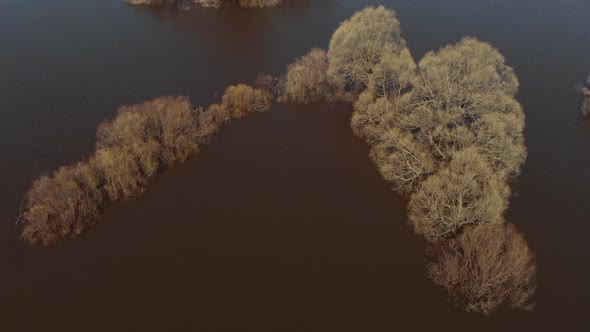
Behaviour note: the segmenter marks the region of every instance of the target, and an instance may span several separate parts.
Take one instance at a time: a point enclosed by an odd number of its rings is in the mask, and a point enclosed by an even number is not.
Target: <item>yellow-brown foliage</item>
[[[159,145],[157,160],[166,165],[170,165],[177,161],[183,161],[191,154],[198,150],[198,144],[195,139],[199,132],[197,115],[188,97],[171,97],[165,96],[144,103],[121,107],[116,118],[100,125],[97,132],[97,149],[130,146],[155,143]]]
[[[308,54],[298,59],[287,67],[287,71],[283,82],[281,101],[302,104],[319,100],[329,98],[330,90],[327,75],[328,61],[327,54],[324,50],[318,49],[312,49]]]
[[[446,289],[451,297],[466,307],[468,311],[480,312],[489,314],[502,304],[517,308],[526,309],[532,309],[531,298],[536,288],[534,255],[523,236],[512,224],[499,223],[466,227],[460,235],[437,246],[435,261],[427,265],[427,271],[430,278],[436,283]]]
[[[450,163],[420,184],[416,191],[411,195],[408,207],[408,218],[416,233],[420,234],[430,241],[434,242],[451,236],[466,225],[488,223],[502,223],[504,211],[508,205],[507,199],[510,192],[509,188],[492,171],[476,149],[465,149],[454,154]]]
[[[237,85],[227,87],[222,98],[222,105],[228,110],[231,117],[234,118],[239,118],[244,116],[250,112],[256,111],[260,112],[269,110],[271,106],[273,96],[270,92],[260,89],[256,89],[244,84],[239,84]]]
[[[334,86],[339,90],[349,93],[351,97],[355,97],[369,86],[375,66],[380,63],[384,54],[390,52],[398,54],[405,48],[405,41],[402,39],[400,25],[393,11],[386,9],[383,5],[376,8],[368,7],[356,13],[349,19],[341,23],[340,27],[335,31],[330,42],[328,53],[329,65],[327,73]]]
[[[92,165],[86,161],[74,165],[61,167],[50,176],[42,176],[35,181],[26,196],[26,212],[19,219],[25,223],[22,232],[22,237],[28,242],[32,244],[50,245],[55,243],[62,237],[80,234],[86,227],[94,222],[99,214],[104,202],[103,192],[100,188],[100,179]]]
[[[184,160],[213,138],[230,118],[230,108],[238,117],[252,110],[258,110],[273,97],[268,93],[241,85],[229,90],[224,99],[228,106],[213,104],[206,110],[193,107],[188,97],[161,97],[137,105],[121,106],[115,118],[101,124],[97,131],[96,153],[87,160],[71,166],[62,167],[49,176],[43,176],[35,181],[27,194],[25,209],[19,217],[23,238],[31,244],[52,245],[64,237],[77,235],[96,221],[104,204],[132,197],[145,190],[161,168]]]

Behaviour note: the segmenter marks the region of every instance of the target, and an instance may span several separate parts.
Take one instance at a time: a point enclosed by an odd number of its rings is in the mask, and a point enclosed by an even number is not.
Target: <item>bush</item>
[[[270,109],[272,100],[272,94],[267,91],[259,89],[255,89],[249,86],[242,84],[237,84],[239,85],[227,87],[222,98],[222,105],[228,110],[231,117],[234,118],[239,118],[244,116],[248,113],[254,111],[267,111]]]
[[[513,224],[500,224],[469,226],[457,237],[440,244],[436,250],[436,260],[427,265],[427,272],[430,278],[437,284],[445,288],[453,299],[465,306],[468,311],[479,312],[489,314],[502,304],[527,310],[533,307],[530,300],[536,288],[534,255],[522,235]]]
[[[268,74],[263,73],[258,75],[255,81],[256,90],[257,89],[259,89],[271,94],[275,94],[277,90],[278,86],[278,79]]]
[[[177,161],[183,161],[191,154],[196,152],[199,148],[196,139],[199,130],[197,120],[197,112],[193,109],[189,97],[161,97],[144,103],[121,107],[116,118],[111,121],[107,121],[100,125],[97,132],[97,149],[120,147],[130,147],[145,144],[158,144],[157,160],[166,165],[170,165]]]
[[[26,210],[18,219],[24,225],[22,229],[22,236],[28,243],[46,245],[55,244],[62,237],[80,234],[85,228],[92,224],[98,217],[104,202],[104,197],[100,187],[100,179],[92,165],[87,162],[81,162],[75,165],[62,167],[55,171],[52,176],[42,176],[34,182],[26,196]]]
[[[329,96],[329,86],[327,78],[328,59],[325,51],[320,49],[312,49],[308,54],[298,59],[287,67],[287,73],[285,75],[281,100],[285,102],[292,102],[302,104],[328,98]]]
[[[92,160],[103,184],[102,189],[111,202],[133,197],[143,192],[157,173],[161,166],[157,159],[160,152],[160,145],[153,141],[146,143],[98,150]]]
[[[209,143],[212,138],[219,132],[224,124],[230,120],[230,115],[229,111],[225,106],[218,104],[212,104],[205,110],[199,107],[198,114],[198,127],[199,129],[197,137],[197,142],[200,144],[204,144]]]

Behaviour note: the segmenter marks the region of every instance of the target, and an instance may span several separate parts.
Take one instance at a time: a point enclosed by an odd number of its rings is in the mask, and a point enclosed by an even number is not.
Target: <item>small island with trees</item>
[[[287,66],[286,72],[278,77],[260,75],[254,88],[243,84],[228,87],[219,103],[206,107],[194,106],[187,96],[165,96],[136,105],[122,106],[115,117],[102,123],[97,130],[97,140],[94,154],[73,165],[61,167],[50,175],[41,176],[32,185],[26,196],[24,209],[18,219],[22,238],[30,244],[54,245],[64,238],[79,235],[98,220],[105,205],[134,197],[144,191],[160,170],[183,161],[212,141],[226,123],[253,112],[270,110],[272,101],[297,104],[339,101],[351,103],[354,109],[351,119],[351,129],[369,145],[371,158],[382,177],[396,192],[407,198],[407,220],[410,227],[432,249],[425,266],[426,274],[456,302],[469,311],[489,314],[502,305],[528,310],[533,308],[532,296],[535,291],[535,256],[517,227],[505,219],[511,193],[510,184],[519,174],[528,155],[524,138],[525,114],[515,97],[520,83],[500,52],[487,43],[468,37],[456,43],[428,53],[416,62],[401,34],[400,24],[392,10],[381,6],[365,8],[341,24],[332,37],[327,50],[314,49]],[[153,3],[155,0],[127,0],[133,3]],[[259,3],[279,3],[274,0]]]

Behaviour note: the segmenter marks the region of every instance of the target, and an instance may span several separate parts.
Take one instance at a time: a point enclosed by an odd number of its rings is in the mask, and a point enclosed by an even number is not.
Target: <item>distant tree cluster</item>
[[[527,154],[523,136],[524,112],[514,97],[518,88],[518,80],[499,52],[488,44],[469,38],[427,54],[416,64],[401,35],[400,25],[393,11],[382,6],[366,8],[341,24],[333,35],[327,52],[315,49],[289,66],[281,82],[281,101],[303,103],[326,99],[339,99],[354,102],[354,111],[351,121],[352,130],[371,145],[370,155],[385,180],[391,183],[395,190],[409,198],[408,219],[413,228],[436,248],[438,261],[429,265],[430,277],[470,310],[488,313],[503,303],[526,309],[534,288],[534,257],[523,237],[503,218],[511,192],[507,184],[519,174]],[[504,274],[496,278],[484,278],[480,273],[490,266]],[[498,257],[488,254],[495,249]],[[450,256],[455,260],[455,265],[449,263]],[[457,276],[457,265],[462,268]]]
[[[126,2],[133,5],[156,5],[171,4],[181,6],[187,6],[191,2],[205,7],[209,7],[218,8],[224,3],[234,3],[242,7],[251,8],[255,8],[272,7],[277,5],[283,2],[283,0],[123,0]]]
[[[57,243],[61,238],[79,235],[88,227],[96,222],[105,204],[133,197],[143,192],[162,168],[184,160],[212,140],[226,122],[254,111],[267,111],[272,103],[272,93],[241,84],[227,88],[220,104],[214,104],[205,109],[201,107],[193,107],[188,97],[162,97],[136,105],[122,106],[114,119],[104,122],[98,127],[95,153],[87,159],[74,165],[61,167],[51,175],[43,175],[35,181],[26,196],[25,209],[18,218],[22,231],[22,237],[31,244],[51,245]]]
[[[463,232],[440,247],[438,260],[427,265],[427,273],[436,283],[447,288],[451,297],[464,304],[468,311],[482,312],[488,314],[501,304],[506,304],[511,307],[527,309],[532,305],[528,302],[535,291],[535,278],[534,255],[529,248],[523,235],[519,233],[514,225],[509,223],[493,224],[471,225],[466,227]]]

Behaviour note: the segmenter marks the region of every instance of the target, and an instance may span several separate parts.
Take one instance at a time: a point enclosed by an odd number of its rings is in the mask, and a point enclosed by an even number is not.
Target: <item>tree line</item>
[[[429,242],[435,253],[426,265],[427,274],[434,282],[446,289],[451,297],[471,311],[489,313],[502,304],[527,309],[532,307],[530,299],[536,289],[534,254],[514,225],[506,222],[504,216],[511,193],[509,183],[518,176],[527,154],[523,133],[525,116],[522,108],[515,98],[519,83],[513,71],[499,52],[488,44],[473,38],[465,38],[458,43],[427,54],[416,64],[401,34],[400,24],[393,11],[381,6],[366,8],[342,23],[333,35],[327,51],[314,49],[288,66],[281,80],[279,100],[283,102],[305,103],[323,100],[345,100],[353,103],[354,111],[351,121],[352,130],[370,145],[370,156],[383,177],[398,192],[408,198],[408,221],[414,231]]]
[[[55,244],[63,238],[77,236],[98,220],[101,211],[106,204],[131,198],[143,192],[162,169],[183,161],[209,143],[231,119],[240,118],[252,112],[269,110],[273,97],[271,91],[261,88],[255,88],[242,84],[227,87],[220,103],[205,108],[193,106],[189,98],[184,96],[165,96],[135,105],[122,106],[115,117],[100,124],[97,130],[96,148],[94,154],[76,164],[61,167],[50,175],[43,175],[34,181],[25,198],[24,209],[17,220],[22,238],[30,244],[49,245]]]

